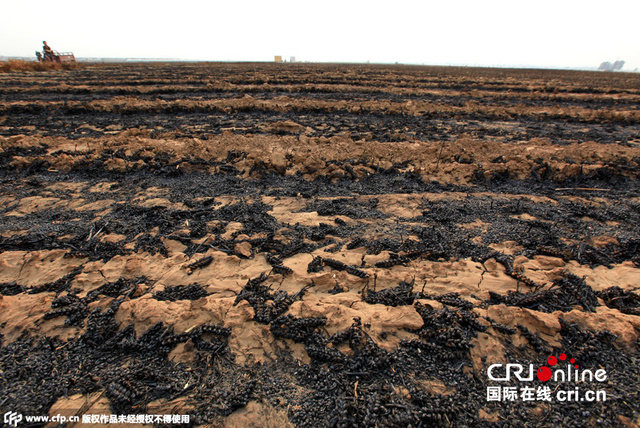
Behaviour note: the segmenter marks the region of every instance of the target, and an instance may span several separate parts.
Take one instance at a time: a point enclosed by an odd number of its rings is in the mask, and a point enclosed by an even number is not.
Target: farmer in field
[[[53,51],[47,43],[46,41],[43,41],[43,47],[44,61],[53,61]]]

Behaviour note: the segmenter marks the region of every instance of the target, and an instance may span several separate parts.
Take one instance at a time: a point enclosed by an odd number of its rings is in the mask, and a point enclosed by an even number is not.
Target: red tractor
[[[57,63],[76,62],[75,55],[71,52],[60,52],[54,51],[50,48],[46,42],[43,42],[43,52],[36,52],[36,56],[39,62],[50,62]]]

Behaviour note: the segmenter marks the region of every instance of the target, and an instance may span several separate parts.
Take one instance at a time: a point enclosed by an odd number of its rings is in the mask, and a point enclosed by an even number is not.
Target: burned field
[[[636,426],[640,417],[640,352],[640,77],[631,74],[423,67],[292,64],[118,64],[49,72],[0,74],[0,363],[1,413],[12,411],[27,415],[64,414],[190,414],[191,425],[236,426]],[[582,369],[607,371],[606,382],[491,381],[486,371],[493,364],[546,365],[549,355],[570,355]],[[543,399],[488,400],[488,387],[604,390],[606,401],[563,401]]]

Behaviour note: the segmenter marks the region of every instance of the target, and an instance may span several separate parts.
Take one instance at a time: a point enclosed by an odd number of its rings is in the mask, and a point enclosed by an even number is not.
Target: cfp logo
[[[9,425],[15,427],[21,422],[23,418],[22,414],[16,413],[18,412],[6,412],[4,415],[4,423]]]

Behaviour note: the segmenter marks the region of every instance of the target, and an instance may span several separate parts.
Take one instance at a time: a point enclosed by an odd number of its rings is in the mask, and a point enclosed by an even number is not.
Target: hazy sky
[[[398,0],[386,2],[351,0],[297,1],[276,0],[212,1],[183,0],[174,2],[123,0],[100,1],[82,0],[41,1],[37,0],[0,0],[0,56],[33,56],[45,39],[57,51],[72,51],[79,57],[101,57],[172,58],[219,61],[271,61],[276,54],[305,61],[390,62],[429,64],[528,65],[547,67],[596,67],[603,61],[626,60],[625,70],[640,68],[640,0],[610,0],[597,2],[566,0],[490,0],[414,1]]]

